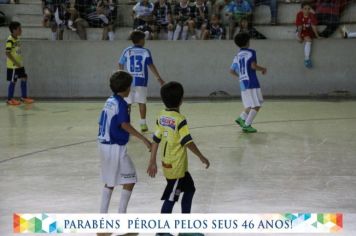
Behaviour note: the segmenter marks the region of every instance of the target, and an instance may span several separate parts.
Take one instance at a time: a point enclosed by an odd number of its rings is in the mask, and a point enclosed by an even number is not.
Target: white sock
[[[176,27],[175,32],[174,30],[173,40],[178,40],[180,33],[182,29],[182,27],[178,24]]]
[[[142,125],[146,124],[146,119],[140,119],[140,125]]]
[[[106,187],[103,188],[101,203],[100,212],[101,213],[108,213],[109,205],[111,197],[113,190]]]
[[[182,32],[182,40],[187,40],[188,32],[188,26],[184,26]]]
[[[150,39],[150,32],[148,31],[146,31],[144,32],[146,36],[145,37],[146,40]]]
[[[172,40],[173,38],[173,36],[174,32],[172,31],[168,31],[168,40]]]
[[[353,33],[349,33],[347,34],[348,38],[356,38],[356,32],[351,32]]]
[[[121,196],[120,200],[118,213],[126,213],[127,211],[128,202],[129,202],[131,195],[132,191],[129,191],[125,189],[122,189]]]
[[[306,41],[304,50],[305,56],[305,60],[309,60],[310,58],[311,51],[311,47],[312,43],[311,42],[307,42]]]
[[[108,36],[110,41],[114,41],[115,36],[113,31],[109,31],[111,32],[108,32]]]
[[[246,120],[248,116],[248,115],[245,111],[241,113],[240,116],[243,120]]]
[[[57,32],[52,32],[51,37],[52,42],[53,41],[57,40]]]
[[[257,111],[255,109],[251,109],[249,113],[245,122],[246,126],[247,126],[251,125],[253,121],[257,114]]]

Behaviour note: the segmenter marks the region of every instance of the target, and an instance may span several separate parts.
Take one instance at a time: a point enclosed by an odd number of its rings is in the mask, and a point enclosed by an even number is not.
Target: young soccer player
[[[107,100],[101,113],[99,121],[98,146],[101,157],[101,173],[102,179],[105,184],[102,194],[100,213],[107,213],[113,189],[118,185],[123,185],[118,212],[121,213],[126,213],[127,208],[134,185],[137,181],[135,168],[127,152],[126,144],[128,143],[130,134],[131,135],[135,136],[143,142],[150,151],[151,147],[151,143],[134,128],[130,125],[130,118],[128,105],[124,99],[129,95],[132,80],[132,76],[128,73],[124,71],[117,71],[110,77],[110,87],[113,93]]]
[[[235,122],[241,126],[243,131],[247,133],[253,133],[258,131],[251,126],[263,102],[263,99],[261,91],[260,86],[256,73],[256,71],[261,71],[263,75],[267,73],[267,69],[257,64],[257,59],[255,50],[249,48],[249,44],[250,38],[247,33],[240,33],[235,36],[234,40],[235,44],[241,49],[238,53],[234,58],[230,69],[230,73],[236,78],[240,80],[241,96],[245,110],[241,114],[235,121]]]
[[[317,30],[317,20],[315,16],[311,11],[311,4],[307,2],[303,2],[301,5],[302,10],[297,14],[296,18],[297,34],[297,38],[300,43],[306,42],[305,43],[304,50],[305,58],[304,63],[307,68],[312,68],[311,53],[312,42],[313,38],[319,38],[319,36]]]
[[[161,158],[164,176],[166,177],[167,185],[161,199],[164,200],[161,213],[172,213],[173,207],[175,203],[178,199],[181,192],[184,192],[181,205],[182,209],[182,213],[190,213],[191,209],[192,201],[195,190],[194,182],[188,170],[187,148],[193,152],[201,161],[208,168],[210,164],[208,159],[206,159],[195,144],[190,134],[186,118],[180,112],[180,105],[181,107],[184,92],[183,87],[179,82],[170,82],[161,87],[161,97],[167,109],[160,111],[157,121],[157,126],[153,138],[152,150],[151,157],[147,171],[150,177],[154,177],[157,172],[156,155],[160,143],[161,145]]]
[[[127,71],[133,76],[134,80],[132,88],[130,93],[126,100],[128,102],[129,106],[134,103],[139,103],[140,118],[141,117],[140,123],[141,131],[144,132],[149,131],[146,122],[146,111],[148,76],[148,67],[157,79],[161,86],[164,84],[164,80],[161,77],[156,67],[153,62],[152,58],[151,53],[148,49],[144,48],[145,42],[145,34],[140,31],[133,31],[130,37],[134,45],[129,47],[124,50],[120,58],[119,63],[119,69],[122,70],[126,67]]]
[[[8,38],[6,44],[7,70],[7,81],[9,81],[8,93],[7,104],[16,106],[22,103],[14,98],[15,87],[17,80],[20,79],[21,81],[21,93],[22,95],[20,99],[23,103],[29,104],[35,101],[27,96],[27,75],[23,63],[23,58],[21,54],[21,46],[19,36],[20,38],[22,31],[20,22],[11,22],[9,26],[9,31],[10,29],[11,34]]]

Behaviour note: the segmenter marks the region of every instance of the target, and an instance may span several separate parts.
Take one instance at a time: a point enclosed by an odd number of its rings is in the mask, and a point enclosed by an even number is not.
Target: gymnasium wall
[[[108,80],[110,73],[117,68],[117,62],[121,52],[124,48],[130,45],[129,41],[104,42],[73,41],[56,42],[46,41],[24,41],[22,45],[26,69],[30,79],[29,90],[31,96],[45,98],[83,98],[106,97],[111,94],[108,88]],[[351,96],[356,96],[356,40],[326,39],[317,41],[313,48],[314,69],[305,69],[303,62],[303,46],[294,40],[252,41],[251,46],[257,50],[258,63],[269,68],[266,76],[259,75],[264,95],[275,96],[309,96],[313,97],[333,94],[337,91],[345,91]],[[233,96],[237,96],[239,92],[238,82],[232,79],[229,73],[229,68],[237,50],[232,41],[189,41],[185,42],[159,41],[150,41],[146,46],[151,50],[154,61],[163,78],[167,81],[172,80],[180,81],[185,87],[186,97],[208,97],[213,91],[224,91]],[[0,63],[0,97],[5,97],[7,92],[5,53],[2,53]],[[149,97],[159,97],[159,87],[152,75],[149,84]],[[1,50],[6,51],[3,43]],[[20,90],[18,85],[16,92]]]

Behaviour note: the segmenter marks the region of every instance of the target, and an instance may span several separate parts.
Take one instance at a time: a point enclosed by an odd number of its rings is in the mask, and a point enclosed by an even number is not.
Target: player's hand
[[[210,165],[210,163],[208,159],[203,156],[203,157],[200,158],[201,162],[206,165],[206,169],[208,169]]]
[[[158,81],[162,87],[165,83],[165,81],[164,80],[160,78],[159,80],[158,78]]]
[[[149,167],[148,165],[147,171],[148,175],[153,178],[157,173],[157,165],[155,161],[150,160]]]
[[[262,72],[263,76],[264,75],[267,73],[267,69],[265,68],[263,68],[261,72]]]

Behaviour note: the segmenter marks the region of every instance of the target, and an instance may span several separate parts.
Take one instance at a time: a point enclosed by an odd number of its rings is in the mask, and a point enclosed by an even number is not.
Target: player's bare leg
[[[141,131],[143,132],[147,132],[148,130],[148,128],[146,122],[146,115],[147,109],[146,104],[140,103],[139,103],[140,119],[141,117],[140,123]]]

